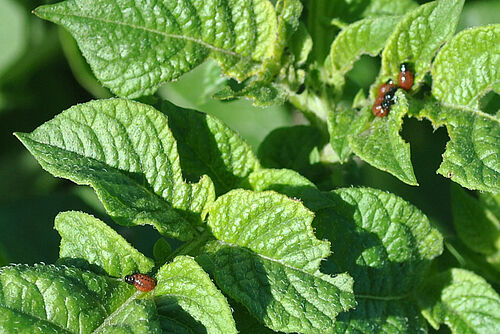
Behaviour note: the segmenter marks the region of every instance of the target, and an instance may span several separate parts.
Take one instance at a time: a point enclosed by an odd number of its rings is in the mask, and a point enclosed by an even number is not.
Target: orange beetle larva
[[[125,282],[134,286],[139,290],[143,292],[148,292],[154,289],[156,285],[156,280],[144,274],[137,273],[133,273],[135,274],[125,276]]]

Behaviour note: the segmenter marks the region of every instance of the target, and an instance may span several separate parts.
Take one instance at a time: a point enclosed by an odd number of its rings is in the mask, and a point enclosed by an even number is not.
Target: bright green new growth
[[[422,308],[422,312],[431,325],[437,330],[443,322],[450,328],[453,333],[460,334],[489,333],[496,333],[500,327],[500,297],[490,285],[482,278],[469,271],[458,269],[452,269],[430,278],[422,290],[418,295],[418,300]]]
[[[79,184],[87,184],[93,187],[109,213],[118,223],[129,225],[152,224],[160,233],[184,240],[192,238],[195,232],[194,226],[200,224],[215,195],[213,185],[209,177],[203,176],[198,184],[185,183],[183,179],[175,140],[168,127],[167,118],[152,107],[135,102],[118,99],[96,101],[74,106],[38,128],[30,134],[17,133],[18,137],[46,170],[56,176],[67,178]]]
[[[189,332],[191,327],[197,327],[193,320],[189,321],[183,317],[183,310],[187,312],[196,320],[204,324],[207,334],[226,334],[237,333],[230,307],[226,299],[213,283],[208,275],[192,258],[185,256],[178,256],[172,262],[163,266],[156,275],[158,283],[155,289],[155,300],[163,330],[170,332],[182,333]],[[184,318],[184,322],[180,321]]]
[[[479,99],[491,89],[500,94],[500,24],[465,30],[458,34],[448,43],[442,49],[437,56],[432,71],[433,81],[432,94],[445,105],[454,108],[467,108],[479,110]]]
[[[120,96],[133,98],[154,93],[163,82],[170,81],[189,71],[210,57],[217,61],[226,74],[239,80],[243,80],[259,72],[266,59],[273,56],[272,46],[278,29],[275,10],[269,0],[231,0],[222,2],[194,0],[170,1],[157,0],[132,2],[125,0],[68,0],[57,4],[42,6],[34,10],[38,16],[63,26],[71,32],[96,76],[102,83]]]
[[[0,331],[4,333],[117,333],[161,333],[160,325],[157,319],[155,304],[149,299],[136,299],[135,288],[123,282],[116,279],[98,275],[94,273],[64,266],[42,265],[31,267],[19,265],[18,266],[4,267],[0,269]]]
[[[330,53],[325,62],[325,67],[329,72],[331,82],[338,90],[342,87],[345,81],[344,77],[347,72],[352,69],[354,62],[363,54],[368,54],[375,57],[381,51],[394,28],[401,18],[400,16],[387,16],[385,17],[368,18],[356,22],[348,26],[340,32],[331,46]]]
[[[334,81],[342,85],[343,77],[362,53],[377,54],[385,44],[382,56],[382,67],[378,78],[372,86],[370,93],[371,99],[362,102],[363,107],[360,112],[339,108],[330,113],[328,123],[332,146],[341,161],[345,161],[352,151],[365,161],[382,170],[389,172],[407,184],[418,185],[411,162],[409,145],[403,141],[399,134],[404,116],[408,111],[406,100],[398,92],[396,105],[392,106],[388,116],[381,118],[374,118],[371,114],[371,108],[380,84],[390,79],[397,81],[400,64],[404,62],[410,62],[415,73],[415,86],[418,86],[431,66],[431,61],[441,44],[452,36],[464,1],[443,0],[426,4],[408,12],[403,18],[391,17],[380,19],[365,19],[349,26],[338,36],[332,45],[331,52],[326,64],[334,76]],[[368,39],[366,35],[379,33],[376,29],[380,29],[380,39]],[[359,35],[364,36],[357,42]],[[338,115],[341,111],[346,115]]]
[[[127,241],[111,228],[98,219],[90,215],[80,212],[65,212],[58,214],[55,220],[55,228],[61,236],[61,242],[59,255],[62,260],[82,260],[90,264],[95,265],[104,270],[108,275],[121,278],[125,276],[136,272],[147,273],[153,268],[154,262],[132,247]]]
[[[329,332],[334,325],[337,314],[354,307],[354,297],[352,293],[352,280],[347,274],[341,274],[334,277],[323,274],[318,270],[322,259],[329,255],[328,243],[315,238],[311,225],[313,214],[298,202],[273,192],[258,193],[240,190],[235,190],[219,198],[211,208],[208,224],[217,240],[206,247],[207,254],[203,256],[221,289],[234,299],[246,306],[253,315],[271,329],[288,332],[315,333]]]
[[[376,82],[376,85],[372,86],[371,95],[374,99],[376,90],[379,84],[391,78],[397,82],[397,79],[401,63],[408,62],[412,65],[412,69],[415,74],[414,85],[413,90],[421,84],[426,74],[431,68],[431,61],[442,44],[451,38],[455,30],[456,25],[463,6],[464,0],[439,0],[420,6],[409,12],[403,17],[396,27],[388,41],[382,54],[382,66],[379,78]]]

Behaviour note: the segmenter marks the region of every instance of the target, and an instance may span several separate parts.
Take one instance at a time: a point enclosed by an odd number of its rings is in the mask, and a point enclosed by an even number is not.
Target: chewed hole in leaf
[[[497,93],[493,91],[491,91],[486,94],[480,99],[480,109],[485,112],[492,115],[497,115],[500,110],[500,94]]]
[[[359,60],[354,63],[354,67],[346,74],[346,83],[345,92],[351,100],[361,87],[366,95],[368,94],[368,90],[370,86],[375,80],[380,69],[380,57],[372,57],[368,55],[363,55]]]

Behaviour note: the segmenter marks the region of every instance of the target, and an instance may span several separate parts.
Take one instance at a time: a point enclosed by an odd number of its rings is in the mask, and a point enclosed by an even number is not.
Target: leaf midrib
[[[210,50],[210,51],[224,53],[224,54],[238,58],[243,61],[246,61],[252,63],[258,62],[248,56],[243,55],[233,51],[217,47],[208,43],[203,40],[184,35],[171,34],[154,29],[139,26],[123,22],[115,21],[107,19],[95,17],[87,16],[79,14],[73,13],[63,13],[52,11],[49,13],[57,15],[64,17],[72,16],[76,18],[92,20],[109,24],[114,24],[119,26],[123,26],[163,36],[169,38],[183,40],[195,43],[200,45]],[[35,13],[43,18],[44,15],[40,15],[36,10]]]
[[[137,296],[141,294],[142,292],[137,290],[123,303],[105,318],[104,318],[102,322],[97,328],[92,331],[92,334],[96,334],[101,332],[102,330],[106,329],[105,326],[107,326],[112,321],[114,317],[134,300],[135,300]]]

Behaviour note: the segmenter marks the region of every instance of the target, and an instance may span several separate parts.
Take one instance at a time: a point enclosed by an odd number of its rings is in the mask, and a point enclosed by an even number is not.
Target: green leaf
[[[296,32],[290,40],[289,43],[290,52],[294,55],[294,59],[297,65],[301,65],[305,63],[312,49],[313,45],[312,39],[310,35],[307,30],[306,26],[300,21]]]
[[[119,223],[127,225],[151,224],[162,234],[185,240],[192,238],[195,231],[195,225],[200,224],[207,210],[214,198],[213,184],[207,176],[203,176],[198,184],[188,184],[183,181],[175,140],[168,127],[167,118],[154,108],[135,102],[118,99],[94,101],[75,106],[65,111],[29,134],[17,133],[18,137],[44,168],[55,176],[67,178],[79,184],[91,185],[111,216]]]
[[[369,18],[358,21],[348,26],[339,33],[331,46],[330,52],[325,62],[325,66],[330,76],[329,80],[339,89],[344,85],[345,81],[344,77],[347,72],[352,69],[355,62],[364,54],[368,54],[372,56],[378,55],[384,46],[387,39],[401,18],[400,16],[384,16],[386,17]]]
[[[271,329],[288,332],[321,333],[331,331],[338,313],[354,307],[354,299],[351,290],[353,282],[347,274],[340,274],[334,277],[319,272],[319,264],[329,253],[328,242],[317,240],[310,225],[314,215],[298,202],[274,192],[262,192],[258,193],[236,189],[218,198],[210,212],[208,223],[216,240],[206,247],[205,262],[214,275],[219,287],[232,298],[241,303],[260,321]]]
[[[237,84],[233,86],[227,86],[222,89],[213,95],[213,98],[224,101],[230,101],[235,99],[244,97],[253,100],[253,105],[263,107],[271,106],[277,104],[282,104],[286,101],[287,94],[283,87],[274,83],[269,83],[262,81],[253,81],[249,84],[247,83]]]
[[[500,24],[479,27],[463,31],[457,35],[439,51],[432,69],[433,84],[432,91],[433,95],[445,105],[451,107],[467,107],[478,111],[480,98],[490,90],[500,93]]]
[[[408,112],[408,103],[403,93],[399,90],[396,94],[397,103],[392,106],[388,116],[381,118],[377,117],[367,124],[368,128],[363,129],[363,131],[356,131],[357,135],[348,137],[350,146],[356,155],[370,164],[382,170],[390,173],[405,183],[412,185],[418,185],[417,181],[415,177],[410,157],[410,146],[400,137],[399,132],[401,129],[404,115]],[[367,106],[360,114],[369,115],[371,106]],[[355,120],[352,124],[361,124],[364,122]]]
[[[75,79],[77,80],[79,84],[95,97],[100,99],[109,98],[113,96],[108,89],[104,88],[95,77],[89,65],[81,53],[76,42],[69,32],[60,27],[58,31],[62,49],[70,67]]]
[[[388,117],[374,120],[369,110],[371,105],[366,104],[357,117],[353,110],[345,115],[330,115],[329,125],[332,136],[331,140],[332,146],[341,160],[346,159],[351,148],[360,158],[380,169],[391,173],[402,181],[411,185],[418,185],[410,159],[409,145],[405,143],[399,135],[404,115],[408,112],[408,104],[399,91],[396,95],[398,102],[392,107]],[[401,63],[410,62],[415,74],[415,83],[414,87],[418,87],[431,67],[431,61],[439,48],[453,33],[464,1],[442,0],[423,5],[407,13],[398,23],[386,43],[382,56],[382,67],[378,78],[371,88],[371,101],[375,99],[379,85],[390,77],[396,81]],[[345,126],[346,122],[351,122],[350,129]],[[347,136],[349,146],[345,141]]]
[[[299,21],[302,11],[302,4],[300,0],[278,0],[276,3],[277,27],[277,32],[275,36],[275,40],[272,45],[272,51],[271,56],[264,62],[263,71],[260,75],[264,80],[269,80],[274,75],[278,73],[281,68],[281,61],[284,51],[287,46],[290,39],[297,29],[299,25]]]
[[[33,267],[18,265],[0,269],[0,331],[6,333],[161,333],[156,311],[155,304],[149,299],[136,299],[137,295],[136,289],[122,281],[74,268],[49,265],[37,265]]]
[[[382,15],[405,15],[408,11],[413,9],[419,5],[413,0],[371,0],[363,13],[363,16],[374,17]]]
[[[482,112],[464,108],[457,109],[441,106],[437,103],[430,101],[420,108],[416,105],[409,113],[416,117],[425,117],[431,120],[435,127],[446,125],[450,139],[443,155],[443,161],[437,172],[451,179],[466,188],[496,193],[500,192],[500,165],[499,161],[500,153],[500,122],[498,118]]]
[[[354,277],[354,292],[358,304],[355,310],[338,316],[335,329],[336,333],[356,332],[369,333],[413,333],[424,331],[426,327],[418,313],[418,309],[411,297],[425,276],[431,260],[441,254],[443,245],[440,233],[432,227],[425,215],[409,203],[392,194],[368,188],[347,188],[334,191],[327,195],[331,203],[330,207],[317,211],[314,223],[318,237],[327,239],[331,242],[333,253],[324,264],[324,270],[329,273],[348,272]]]
[[[287,58],[285,55],[285,49],[289,44],[290,39],[299,26],[299,20],[302,10],[302,3],[298,0],[278,0],[276,3],[277,27],[275,38],[270,49],[270,56],[263,63],[262,68],[256,77],[240,84],[228,86],[215,94],[214,97],[221,100],[230,100],[241,97],[251,98],[256,106],[267,106],[284,103],[288,94],[288,89],[281,83],[286,80],[285,75],[287,64]]]
[[[497,215],[486,206],[481,199],[477,199],[469,195],[460,187],[456,185],[452,187],[452,202],[453,220],[456,231],[459,237],[462,241],[468,247],[476,252],[486,255],[490,255],[500,251],[500,215]],[[489,194],[480,194],[479,197],[486,197],[489,199],[494,199],[493,195]]]
[[[431,68],[431,62],[441,45],[451,37],[455,30],[461,10],[463,6],[464,0],[441,0],[425,4],[407,13],[398,24],[392,34],[387,41],[385,48],[382,54],[382,66],[379,78],[372,87],[371,93],[374,97],[379,84],[391,78],[397,82],[398,74],[400,70],[400,63],[409,62],[415,74],[413,90],[421,84],[426,74]]]
[[[232,300],[231,304],[233,311],[233,316],[235,319],[238,332],[242,334],[256,334],[254,333],[263,334],[276,334],[276,332],[266,327],[260,323],[252,316],[248,312],[242,305]]]
[[[352,150],[349,144],[349,137],[356,134],[356,129],[360,124],[364,126],[364,120],[354,108],[345,108],[338,106],[337,108],[329,113],[327,121],[328,130],[330,135],[330,144],[334,152],[337,156],[340,162],[343,163],[347,161],[352,152]]]
[[[202,175],[206,174],[213,180],[217,194],[221,194],[238,187],[241,182],[253,171],[259,168],[259,163],[250,146],[238,134],[216,118],[212,116],[195,111],[180,108],[164,102],[161,109],[169,117],[169,124],[173,135],[177,140],[177,145],[181,161],[181,170],[187,179],[193,181],[199,180]]]
[[[104,270],[108,275],[116,277],[122,277],[136,272],[147,273],[154,267],[154,262],[150,259],[146,257],[134,248],[122,237],[110,227],[100,220],[90,215],[80,212],[71,211],[58,214],[55,220],[55,228],[61,236],[60,252],[59,254],[60,258],[66,258],[76,260],[83,260],[90,264],[96,265]]]
[[[313,211],[322,208],[330,206],[331,202],[322,194],[312,182],[294,171],[286,169],[260,169],[249,175],[249,182],[252,189],[259,192],[263,191],[272,190],[277,192],[302,201],[306,207]]]
[[[219,333],[224,334],[237,333],[234,320],[227,300],[215,286],[208,275],[192,258],[185,256],[178,256],[172,262],[163,266],[156,275],[158,283],[155,289],[155,300],[163,330],[170,332],[190,332],[189,328],[196,328],[193,319],[202,323],[206,328],[206,333],[211,334]],[[187,312],[192,318],[189,322],[183,311]],[[196,334],[198,331],[193,330]]]
[[[172,253],[172,250],[170,245],[165,239],[161,237],[155,243],[153,247],[153,253],[155,260],[156,265],[158,266],[162,265],[168,260],[168,256]]]
[[[490,285],[482,278],[469,271],[458,269],[452,269],[431,277],[427,280],[427,284],[422,289],[418,295],[418,300],[422,308],[422,312],[428,321],[432,324],[435,329],[438,329],[440,324],[444,323],[449,327],[453,333],[467,334],[480,333],[497,333],[500,326],[500,297]]]
[[[326,143],[325,137],[318,128],[312,126],[298,125],[296,126],[279,128],[272,131],[263,141],[259,147],[258,156],[263,166],[270,168],[286,168],[295,170],[301,173],[307,174],[313,164],[310,157],[312,151],[320,151]]]
[[[215,59],[227,75],[242,80],[258,73],[266,59],[272,56],[273,45],[277,31],[277,20],[274,8],[268,0],[231,0],[223,2],[185,0],[178,2],[156,0],[149,2],[139,2],[131,3],[126,0],[69,0],[56,4],[38,7],[35,12],[38,16],[64,26],[75,37],[82,52],[99,80],[118,95],[132,98],[154,93],[163,82],[173,80],[197,66],[209,57]]]

